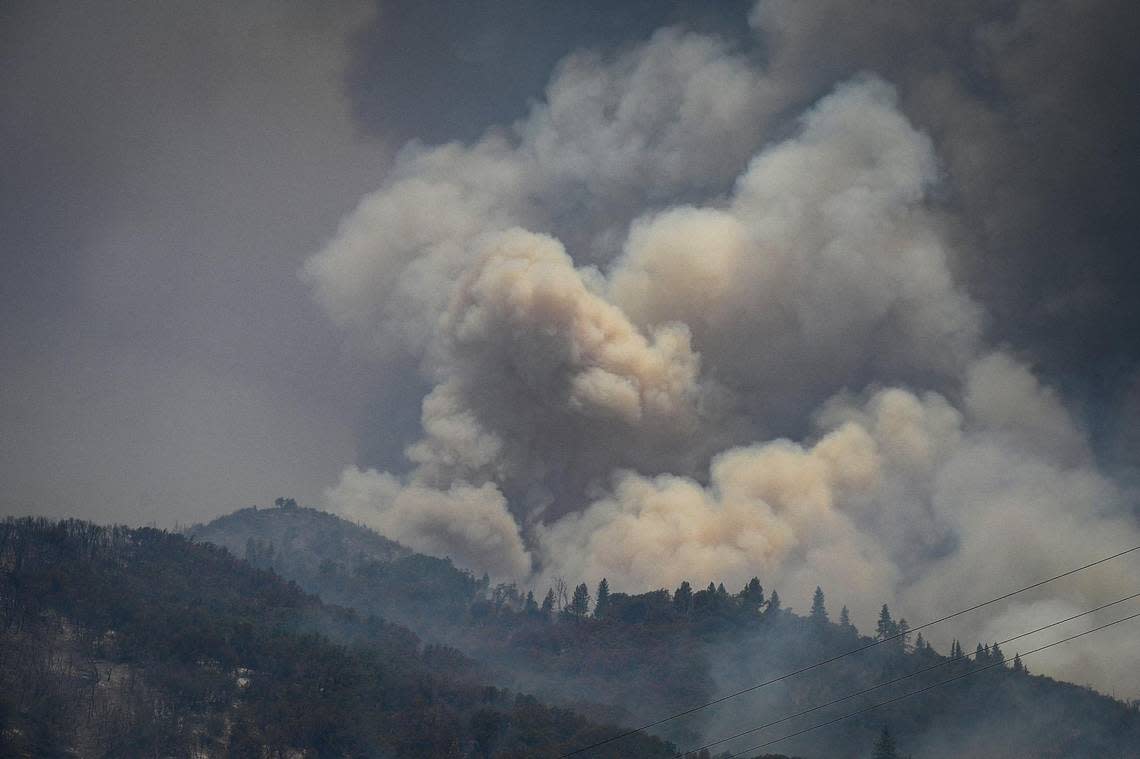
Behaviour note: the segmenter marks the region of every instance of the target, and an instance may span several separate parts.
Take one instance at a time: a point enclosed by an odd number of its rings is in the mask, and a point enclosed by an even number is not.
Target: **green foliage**
[[[687,580],[682,582],[675,592],[673,598],[674,604],[678,611],[685,615],[692,610],[693,594],[692,589],[690,584]]]
[[[765,603],[764,591],[762,585],[757,577],[753,577],[741,592],[740,597],[745,601],[758,607],[762,607]]]
[[[539,610],[538,605],[534,597],[533,591],[528,591],[524,601],[524,612],[532,616],[537,614]]]
[[[479,756],[555,756],[618,730],[596,725],[573,713],[478,684],[472,662],[447,647],[425,646],[407,629],[323,603],[294,584],[234,558],[221,549],[153,529],[100,528],[86,523],[27,519],[0,522],[0,593],[4,612],[0,640],[0,756],[63,756],[78,746],[80,755],[151,756],[221,755],[238,756],[452,756],[473,745]],[[639,756],[672,757],[672,747],[653,738],[634,736],[622,745]]]
[[[609,607],[610,595],[608,580],[603,577],[599,583],[596,595],[594,616],[600,618],[604,617]]]
[[[581,619],[585,617],[589,609],[590,597],[587,585],[581,582],[575,589],[571,600],[566,610],[569,615],[577,619]]]
[[[896,741],[885,726],[874,745],[873,755],[873,759],[899,759]]]
[[[777,591],[773,590],[767,604],[767,609],[766,614],[773,617],[777,616],[780,612],[782,607],[781,604],[781,600]]]
[[[894,621],[887,605],[883,603],[876,628],[876,635],[878,640],[888,640],[895,637],[899,634],[899,627]]]
[[[809,617],[816,625],[828,625],[829,619],[825,604],[825,597],[821,587],[817,586],[814,593]]]
[[[553,588],[548,590],[541,607],[541,612],[544,617],[549,620],[553,613],[555,598]]]
[[[370,561],[352,568],[339,556],[342,567],[334,575],[317,570],[293,573],[284,567],[318,566],[319,562],[278,563],[274,571],[285,572],[307,590],[360,610],[408,621],[450,651],[459,649],[548,701],[575,705],[590,715],[636,724],[683,710],[733,688],[747,686],[872,642],[851,625],[850,613],[839,613],[839,625],[782,610],[778,592],[766,601],[759,578],[753,578],[738,595],[730,596],[717,584],[695,593],[687,580],[673,593],[663,589],[629,595],[609,587],[604,612],[574,617],[572,598],[565,598],[566,615],[553,615],[559,597],[551,588],[543,605],[550,613],[528,611],[527,601],[509,602],[509,586],[483,584],[443,560],[400,558]],[[806,756],[865,759],[886,717],[904,745],[932,735],[956,748],[947,755],[1019,755],[1068,759],[1128,755],[1127,747],[1140,744],[1140,713],[1086,689],[996,668],[787,744]],[[772,712],[793,712],[947,660],[916,640],[912,651],[897,638],[892,643],[843,659],[767,693]],[[966,658],[883,691],[884,698],[935,683],[976,667]],[[664,725],[668,738],[684,745],[699,745],[710,726],[699,718]],[[904,626],[883,607],[876,636],[881,638],[898,636]],[[746,709],[735,717],[742,725],[752,724],[754,714]],[[263,512],[287,521],[294,516],[276,509]],[[259,532],[259,539],[270,541],[283,530]],[[432,598],[437,588],[446,603]],[[956,640],[950,654],[962,649]]]

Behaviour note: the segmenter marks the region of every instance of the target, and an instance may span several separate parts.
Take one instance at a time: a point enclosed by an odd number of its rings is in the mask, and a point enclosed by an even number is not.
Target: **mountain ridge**
[[[444,560],[415,554],[354,565],[323,554],[323,571],[313,574],[293,570],[315,561],[293,562],[278,552],[279,568],[304,587],[339,604],[404,622],[482,662],[496,680],[592,715],[617,714],[621,722],[641,724],[871,642],[848,623],[838,625],[827,621],[822,590],[819,600],[823,622],[786,611],[758,583],[733,595],[711,583],[705,590],[689,590],[682,608],[677,592],[610,593],[604,613],[582,614],[567,609],[548,613],[511,583],[493,586]],[[952,685],[789,743],[786,750],[809,757],[857,757],[886,723],[920,756],[1129,756],[1121,746],[1140,745],[1140,713],[1134,704],[1122,703],[1090,689],[1003,667],[993,672],[980,672]],[[731,703],[726,707],[663,726],[661,735],[681,745],[696,745],[762,721],[754,715],[791,713],[920,668],[947,661],[924,642],[896,647],[889,644]],[[957,661],[913,682],[914,688],[991,664],[988,658],[977,664]],[[1013,729],[1008,723],[1025,704],[1034,706],[1028,718],[1019,711]],[[875,695],[887,699],[902,691],[895,687]],[[275,510],[262,510],[260,518],[272,522]]]
[[[185,757],[556,757],[570,749],[614,734],[619,728],[599,726],[567,710],[547,707],[532,697],[483,683],[479,667],[455,650],[426,644],[404,627],[323,602],[275,573],[256,568],[214,545],[152,528],[105,527],[82,521],[27,518],[0,520],[0,755],[14,757],[158,756]],[[671,757],[674,748],[656,738],[637,736],[634,745],[638,756]]]

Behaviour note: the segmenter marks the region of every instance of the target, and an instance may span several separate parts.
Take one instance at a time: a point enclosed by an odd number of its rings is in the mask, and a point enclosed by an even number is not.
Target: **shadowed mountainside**
[[[249,557],[331,602],[405,623],[429,640],[456,647],[485,665],[492,680],[576,709],[588,715],[641,724],[875,641],[848,623],[829,622],[822,592],[817,615],[800,616],[780,607],[777,593],[766,593],[758,580],[736,594],[712,583],[702,591],[687,587],[632,595],[613,591],[599,606],[596,589],[580,588],[584,605],[575,605],[573,578],[544,605],[544,590],[536,597],[508,584],[493,586],[444,560],[413,554],[364,561],[335,551],[337,528],[351,535],[365,528],[311,509],[245,510],[191,531],[201,540],[233,530],[229,545],[252,539],[266,542]],[[779,749],[809,757],[863,757],[887,723],[906,751],[924,759],[991,756],[1080,757],[1127,756],[1140,741],[1140,710],[1082,687],[1031,674],[1025,666],[993,666],[1002,658],[987,646],[973,659],[950,661],[920,639],[890,643],[664,726],[658,732],[682,746],[694,746],[924,668],[932,671],[713,750],[740,749],[950,678],[967,675],[952,684],[781,744]],[[306,518],[326,537],[268,551],[268,544],[285,523],[303,531]],[[901,629],[888,613],[887,631]],[[1097,645],[1093,635],[1082,645]]]
[[[555,757],[572,747],[612,735],[616,728],[602,728],[569,711],[546,707],[534,699],[485,685],[476,665],[453,649],[423,644],[408,629],[326,604],[273,573],[259,570],[221,549],[158,530],[100,526],[73,520],[24,519],[0,521],[0,757],[162,756],[297,757]],[[630,748],[637,756],[670,757],[673,748],[653,738],[638,736]],[[629,756],[613,748],[602,755]]]

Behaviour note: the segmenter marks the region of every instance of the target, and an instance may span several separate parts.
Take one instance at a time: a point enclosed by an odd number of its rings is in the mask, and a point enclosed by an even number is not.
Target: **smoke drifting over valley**
[[[711,579],[741,586],[755,573],[790,599],[807,599],[816,584],[838,589],[864,626],[884,600],[921,619],[1140,542],[1127,491],[1098,465],[1086,430],[1021,355],[995,341],[1019,330],[992,328],[994,315],[972,287],[1004,246],[1025,243],[1024,217],[1054,200],[1029,197],[1031,180],[1007,165],[1005,188],[986,179],[1005,143],[1022,139],[1020,127],[961,88],[1010,87],[1016,107],[1044,108],[1006,49],[1051,43],[1028,28],[1042,22],[1035,4],[973,25],[929,7],[880,20],[890,34],[916,35],[946,54],[910,69],[883,50],[874,13],[832,38],[828,31],[854,10],[762,2],[751,16],[763,57],[719,37],[670,28],[618,53],[576,52],[564,59],[528,115],[473,142],[406,146],[380,188],[362,200],[303,273],[326,312],[380,363],[414,363],[432,388],[422,401],[421,434],[405,451],[410,468],[392,473],[351,465],[327,494],[327,506],[422,551],[446,554],[474,570],[541,586],[557,575],[637,591]],[[1123,585],[1125,571],[1108,569],[1056,591],[1076,607],[1103,601]],[[1034,605],[1010,608],[994,625],[1013,633],[1040,617]],[[1140,667],[1140,654],[1123,646],[1111,651],[1116,667]]]

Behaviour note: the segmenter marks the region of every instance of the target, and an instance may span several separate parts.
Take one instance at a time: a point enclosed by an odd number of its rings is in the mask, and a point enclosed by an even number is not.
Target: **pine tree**
[[[985,663],[988,659],[988,647],[984,648],[981,643],[978,643],[976,649],[974,659],[976,663]]]
[[[1015,656],[1013,660],[1013,671],[1017,673],[1026,673],[1023,663],[1019,655],[1019,653],[1015,653]]]
[[[809,619],[815,624],[820,625],[826,625],[829,621],[829,619],[825,604],[825,596],[820,586],[817,586],[814,593]]]
[[[992,663],[1002,663],[1005,657],[999,646],[999,644],[995,642],[990,648],[990,658]]]
[[[548,619],[552,616],[554,608],[555,600],[554,592],[553,588],[549,588],[542,604],[541,609],[542,614]]]
[[[845,629],[852,627],[848,608],[845,604],[841,610],[839,622],[840,626]]]
[[[534,596],[533,591],[528,591],[524,603],[524,612],[530,615],[535,614],[539,608]]]
[[[761,606],[765,603],[764,592],[761,584],[757,577],[753,577],[741,592],[741,598],[757,605]]]
[[[885,603],[881,609],[880,615],[876,629],[876,635],[879,640],[887,640],[896,636],[898,632],[898,627],[892,618],[888,607]]]
[[[569,613],[576,618],[582,618],[588,613],[590,598],[587,585],[581,582],[575,589],[568,608]]]
[[[874,745],[873,759],[899,759],[896,743],[894,739],[890,734],[888,729],[884,727],[878,739]]]
[[[675,592],[673,601],[675,609],[684,614],[688,614],[691,610],[692,604],[692,589],[689,582],[685,579]]]
[[[710,595],[715,595],[716,591],[716,586],[711,580],[706,590]]]
[[[728,594],[723,582],[722,582],[717,585],[716,591],[717,595],[723,597],[727,597]]]
[[[604,576],[598,585],[595,603],[594,616],[600,618],[604,616],[608,607],[610,595],[608,581]]]
[[[773,590],[773,591],[767,603],[767,608],[766,615],[777,615],[781,609],[781,601],[777,591]]]
[[[915,651],[921,653],[926,650],[927,644],[921,632],[920,631],[917,635],[915,642]]]
[[[898,637],[897,642],[898,647],[905,652],[907,650],[909,642],[910,627],[905,618],[901,618],[897,625],[897,633]]]

